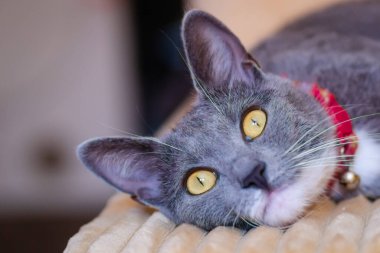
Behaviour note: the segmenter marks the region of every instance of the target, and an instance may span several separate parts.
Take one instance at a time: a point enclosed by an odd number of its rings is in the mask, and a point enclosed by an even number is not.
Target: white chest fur
[[[367,188],[365,189],[373,188],[373,186],[377,184],[374,180],[378,181],[380,177],[380,142],[375,140],[378,138],[364,129],[360,129],[355,131],[359,139],[359,147],[357,151],[356,156],[354,160],[354,165],[353,169],[356,173],[360,175],[361,179],[361,188]]]

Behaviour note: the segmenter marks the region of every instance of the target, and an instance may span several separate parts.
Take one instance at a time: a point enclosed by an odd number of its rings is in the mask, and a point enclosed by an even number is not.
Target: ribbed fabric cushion
[[[151,253],[155,252],[162,253],[188,253],[192,252],[203,253],[245,252],[256,253],[276,252],[283,253],[308,253],[316,252],[321,253],[350,252],[380,253],[380,200],[372,203],[361,196],[341,202],[337,205],[327,199],[322,200],[303,218],[286,230],[282,230],[263,226],[249,231],[246,233],[230,227],[219,227],[209,232],[204,231],[192,225],[184,224],[177,226],[160,213],[146,207],[142,206],[130,199],[129,195],[117,194],[108,202],[106,207],[99,216],[89,223],[80,228],[79,232],[70,239],[64,253],[100,252],[115,253]]]

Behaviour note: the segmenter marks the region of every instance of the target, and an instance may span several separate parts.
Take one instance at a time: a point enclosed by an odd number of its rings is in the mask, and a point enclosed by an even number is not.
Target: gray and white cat
[[[192,75],[197,93],[197,100],[192,109],[170,133],[160,139],[149,137],[115,137],[99,138],[87,141],[78,147],[78,156],[88,168],[118,189],[131,194],[139,201],[158,209],[176,223],[191,223],[207,229],[222,225],[228,225],[246,228],[253,224],[263,224],[280,227],[293,223],[303,215],[308,207],[317,201],[326,191],[326,187],[340,158],[333,123],[324,109],[307,91],[311,87],[295,88],[292,80],[300,80],[308,83],[317,82],[331,91],[351,116],[355,132],[359,139],[359,146],[352,168],[362,179],[358,190],[350,192],[341,187],[336,187],[333,196],[343,198],[360,192],[374,199],[380,195],[380,143],[376,134],[380,132],[380,96],[380,1],[351,2],[333,7],[303,19],[287,27],[252,51],[261,66],[250,55],[243,47],[238,38],[219,21],[206,13],[195,10],[188,12],[183,20],[182,35],[188,65]],[[244,122],[248,115],[253,115],[248,125]]]

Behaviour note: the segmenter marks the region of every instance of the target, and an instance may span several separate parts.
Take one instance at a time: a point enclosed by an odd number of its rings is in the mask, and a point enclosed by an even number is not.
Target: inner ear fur
[[[93,172],[97,175],[116,188],[124,192],[131,194],[141,202],[155,206],[161,201],[162,195],[160,181],[160,166],[162,166],[162,162],[155,152],[158,148],[156,143],[151,140],[143,138],[108,137],[106,138],[99,138],[90,140],[83,143],[78,147],[77,152],[79,158],[89,170]]]
[[[254,82],[254,68],[258,68],[257,62],[245,49],[240,41],[227,27],[214,17],[202,11],[197,10],[193,10],[187,13],[183,21],[182,30],[182,38],[188,63],[190,67],[194,82],[195,87],[200,91],[204,87],[198,87],[202,85],[210,89],[216,86],[223,85],[226,83],[243,82]]]

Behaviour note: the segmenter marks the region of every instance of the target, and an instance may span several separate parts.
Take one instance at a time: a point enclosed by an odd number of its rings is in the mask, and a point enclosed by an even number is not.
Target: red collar
[[[349,115],[342,105],[338,103],[333,93],[327,89],[319,86],[317,82],[311,85],[310,95],[314,97],[330,116],[332,122],[336,127],[336,137],[340,143],[337,154],[341,158],[337,165],[333,176],[329,181],[326,187],[327,193],[332,196],[333,190],[340,186],[342,186],[348,190],[353,190],[357,188],[360,182],[360,177],[352,171],[349,170],[349,165],[353,163],[354,156],[358,147],[358,140],[353,130],[352,121]],[[310,84],[294,81],[294,86],[299,88],[301,87],[310,86]]]
[[[311,90],[311,94],[321,105],[329,115],[333,124],[336,126],[336,138],[339,139],[340,144],[338,147],[338,155],[343,161],[338,162],[332,179],[328,182],[327,189],[328,193],[331,194],[334,187],[338,182],[349,190],[353,190],[357,188],[360,180],[358,176],[354,172],[350,171],[348,165],[352,163],[355,154],[358,147],[358,140],[353,130],[352,121],[346,110],[337,101],[333,93],[331,93],[328,89],[322,88],[316,83],[313,83]]]

